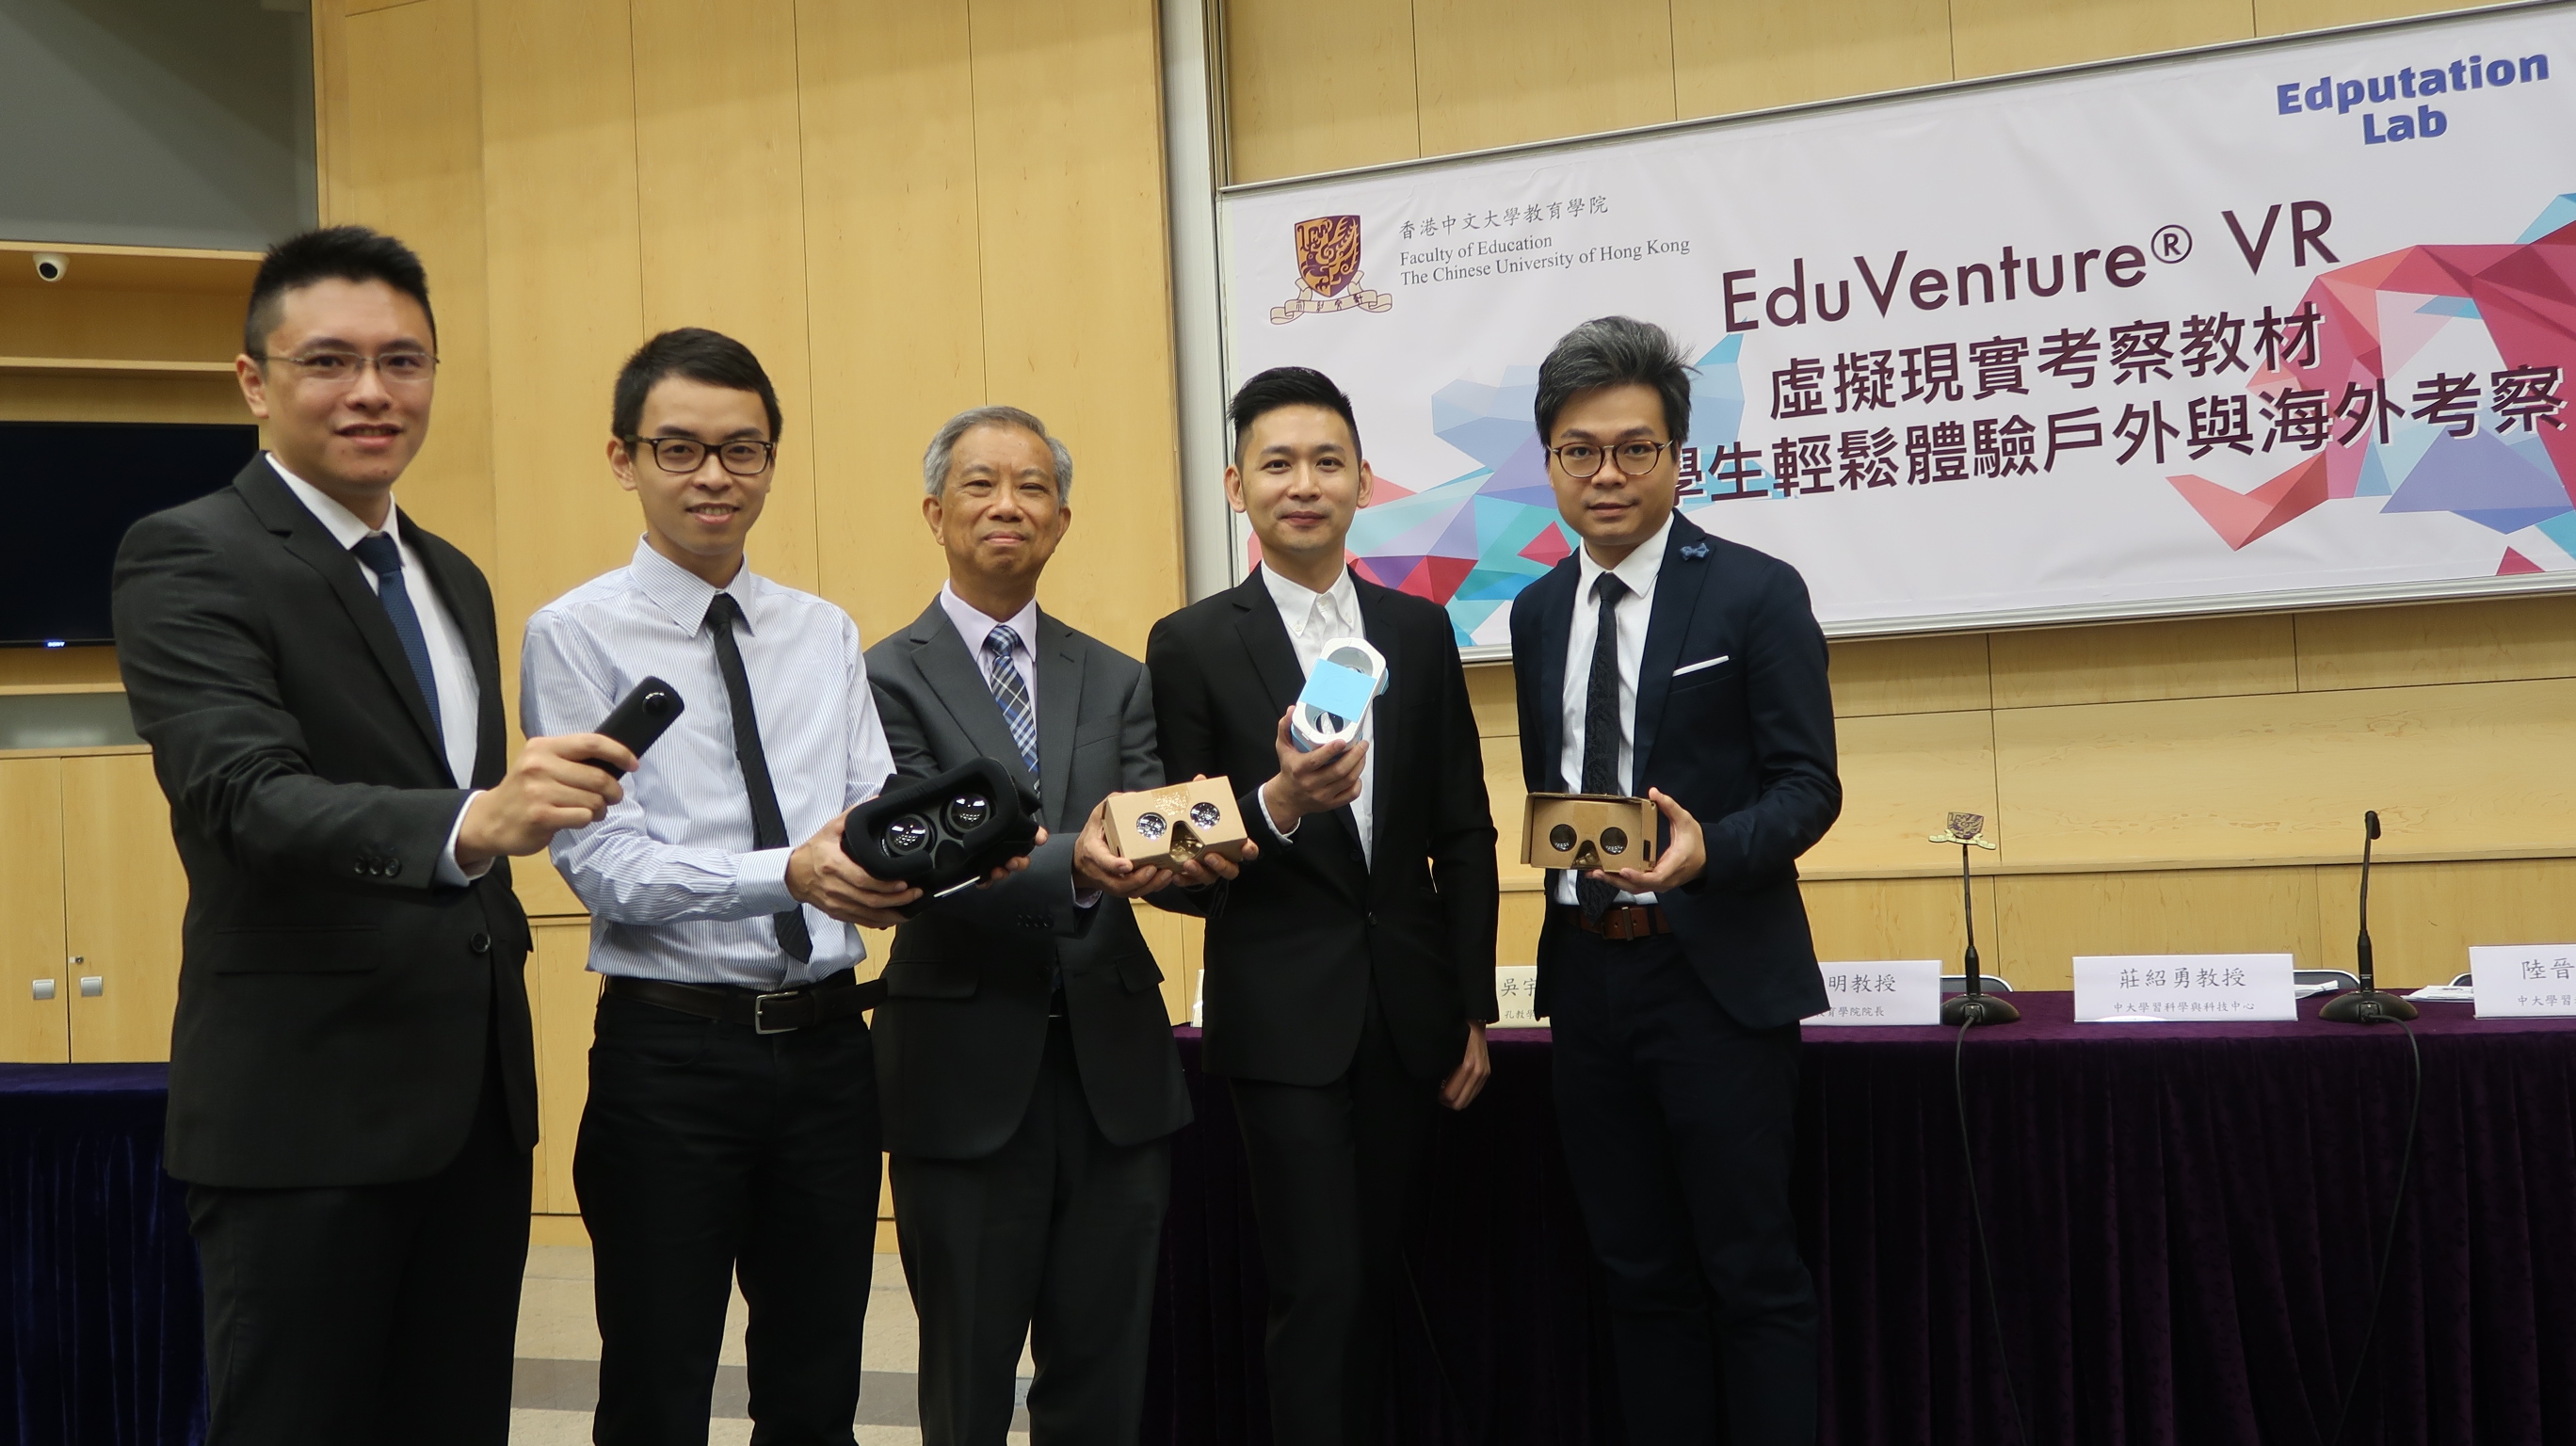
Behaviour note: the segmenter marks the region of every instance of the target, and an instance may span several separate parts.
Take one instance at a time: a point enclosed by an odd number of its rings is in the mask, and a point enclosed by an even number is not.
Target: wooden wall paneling
[[[97,685],[119,685],[121,680],[113,646],[82,646],[59,648],[0,648],[0,688],[25,688],[39,691],[50,688],[83,689]]]
[[[801,144],[798,119],[798,29],[794,0],[631,0],[638,207],[646,332],[704,325],[740,340],[760,358],[777,391],[786,420],[771,493],[750,545],[750,563],[764,575],[804,591],[820,587],[815,544],[817,445],[809,368]]]
[[[1225,79],[1232,178],[1239,183],[1330,171],[1415,157],[1421,153],[1413,8],[1406,0],[1227,0],[1222,7]]]
[[[1197,980],[1204,956],[1204,921],[1194,917],[1169,912],[1139,900],[1134,907],[1135,917],[1163,975],[1161,991],[1167,1010],[1167,1019],[1176,1024],[1188,1023]]]
[[[251,423],[235,379],[222,375],[158,377],[0,374],[0,421],[105,421]]]
[[[2372,871],[2371,921],[2378,982],[2389,989],[2446,982],[2470,968],[2467,951],[2473,945],[2576,943],[2576,859],[2525,859],[2378,865]],[[2356,969],[2358,864],[2319,867],[2317,887],[2323,950],[2320,967]]]
[[[1480,740],[1489,807],[1496,830],[1496,847],[1499,879],[1504,890],[1540,888],[1546,871],[1522,864],[1523,836],[1527,794],[1518,734],[1485,736]]]
[[[2097,60],[2141,55],[2250,37],[2255,33],[2253,7],[2249,0],[1951,0],[1954,68],[1960,78],[2010,73]]]
[[[811,416],[797,422],[812,456],[821,593],[853,614],[868,644],[910,622],[945,579],[945,557],[920,521],[920,456],[940,422],[986,399],[976,175],[976,142],[967,0],[854,5],[807,2],[797,10],[806,297],[812,382]]]
[[[1670,0],[1677,114],[1683,117],[1719,115],[1932,84],[1952,79],[1950,20],[1948,0],[1855,0],[1854,4],[1818,5],[1806,0]]]
[[[2467,7],[2413,0],[2253,0],[2256,34],[2279,35],[2417,15],[2427,15]]]
[[[2388,687],[2576,676],[2576,593],[2308,612],[2295,618],[2299,687],[2310,690]]]
[[[1498,918],[1496,961],[1498,965],[1535,965],[1538,939],[1549,899],[1542,889],[1506,891],[1502,896]]]
[[[147,752],[63,758],[61,762],[64,950],[87,961],[69,972],[104,977],[102,996],[71,1000],[72,1059],[76,1062],[167,1060],[181,957],[181,926],[189,887],[171,835],[169,813]]]
[[[70,276],[52,285],[34,281],[30,267],[29,284],[0,286],[0,356],[230,362],[239,349],[247,289],[214,291],[126,291],[101,288],[73,289],[81,268],[76,264]]]
[[[539,1092],[539,1142],[533,1170],[533,1210],[539,1213],[578,1214],[579,1206],[572,1179],[574,1147],[587,1094],[587,1060],[601,978],[586,970],[591,928],[585,923],[539,923],[532,931],[536,945],[525,966],[534,1033]]]
[[[1996,632],[1989,637],[1995,707],[2001,709],[2297,691],[2298,683],[2292,620],[2288,615],[2256,615]]]
[[[1151,0],[970,0],[987,400],[1033,410],[1066,442],[1076,462],[1075,520],[1040,592],[1047,607],[1113,646],[1140,658],[1149,626],[1184,602],[1157,15]]]
[[[2021,868],[2136,867],[2175,863],[2337,862],[2350,853],[2363,809],[2379,809],[2390,831],[2381,852],[2390,857],[2554,855],[2576,849],[2576,777],[2550,763],[2564,756],[2576,679],[2006,710],[1994,715],[2003,813],[2010,825],[2012,862]]]
[[[0,837],[8,838],[8,867],[0,870],[0,956],[0,1063],[64,1063],[70,1061],[69,998],[76,992],[75,967],[66,963],[60,762],[52,758],[0,758]],[[54,999],[36,1000],[34,982],[40,978],[54,981]]]
[[[1480,736],[1490,738],[1518,734],[1519,722],[1514,665],[1509,662],[1470,664],[1464,668],[1471,705]]]
[[[349,17],[342,26],[347,67],[344,86],[332,87],[337,115],[328,223],[359,222],[400,237],[421,255],[428,272],[440,360],[431,423],[422,451],[405,473],[397,495],[403,509],[487,567],[494,561],[495,516],[485,238],[478,29],[474,0],[421,0]]]
[[[2073,956],[2080,954],[2290,952],[2298,968],[2318,967],[2324,949],[2319,927],[2317,870],[2312,867],[2173,870],[2003,876],[1996,881],[1999,949],[1988,955],[1994,966],[2022,989],[2071,989]]]
[[[1988,634],[1974,632],[1831,641],[1830,678],[1837,717],[1958,711],[1992,708]]]
[[[1931,958],[1943,960],[1945,974],[1963,970],[1965,942],[1959,881],[1954,873],[1945,877],[1891,879],[1803,880],[1801,884],[1819,961],[1844,963]],[[2002,932],[1996,905],[1996,877],[1980,872],[1973,878],[1977,939],[1983,968],[2003,975],[2018,988],[2062,987],[2039,983],[2002,968]],[[1981,853],[1974,867],[1983,869],[1989,858]],[[1948,861],[1956,868],[1955,848]]]
[[[1421,154],[1436,155],[1613,130],[1675,119],[1674,25],[1669,0],[1600,0],[1576,10],[1548,0],[1415,0],[1413,11]]]
[[[1996,805],[1996,753],[1991,713],[1973,712],[1881,715],[1838,720],[1837,735],[1843,802],[1840,818],[1824,839],[1802,860],[1801,869],[1817,874],[1906,875],[1956,868],[1955,853],[1928,843],[1952,811],[1974,811],[1987,816],[1987,836],[2002,851],[1980,858],[1981,865],[2016,859],[2016,818]]]

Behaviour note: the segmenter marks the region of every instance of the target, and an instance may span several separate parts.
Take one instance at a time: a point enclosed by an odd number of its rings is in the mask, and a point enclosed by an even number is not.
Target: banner
[[[2458,594],[2576,581],[2576,11],[2548,4],[1229,191],[1219,200],[1228,386],[1280,363],[1319,367],[1351,393],[1378,489],[1349,541],[1361,574],[1447,604],[1463,645],[1505,644],[1510,598],[1568,553],[1531,414],[1537,363],[1571,325],[1618,312],[1663,324],[1697,361],[1680,503],[1698,525],[1796,564],[1829,631],[1848,634]]]

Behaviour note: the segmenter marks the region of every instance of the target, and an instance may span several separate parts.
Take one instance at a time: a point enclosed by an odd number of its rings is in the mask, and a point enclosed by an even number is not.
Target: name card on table
[[[2473,946],[2469,949],[2476,1016],[2481,1018],[2567,1016],[2576,1014],[2576,943],[2502,946]]]
[[[2291,954],[2238,954],[2083,956],[2074,957],[2074,1018],[2080,1022],[2164,1021],[2203,1022],[2290,1020],[2297,1018]]]
[[[1493,1028],[1528,1028],[1542,1026],[1546,1021],[1535,1013],[1536,965],[1501,965],[1496,968],[1496,993],[1500,1016]]]
[[[1906,960],[1898,961],[1834,962],[1821,964],[1829,1002],[1827,1010],[1803,1020],[1803,1024],[1823,1026],[1875,1026],[1936,1025],[1940,1023],[1940,982],[1943,965],[1940,960]]]

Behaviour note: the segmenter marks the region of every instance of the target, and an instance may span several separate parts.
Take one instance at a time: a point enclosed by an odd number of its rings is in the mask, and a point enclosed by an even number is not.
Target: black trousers
[[[1572,1183],[1597,1257],[1605,1269],[1628,1440],[1674,1446],[1716,1442],[1722,1412],[1730,1446],[1806,1446],[1817,1434],[1818,1305],[1798,1247],[1790,1191],[1800,1043],[1798,1026],[1745,1030],[1719,1006],[1670,935],[1615,942],[1569,928],[1551,969],[1554,1091]]]
[[[594,1440],[606,1446],[704,1446],[730,1282],[738,1279],[749,1313],[745,1351],[754,1442],[767,1446],[853,1443],[880,1176],[880,1127],[870,1035],[860,1016],[772,1036],[613,995],[602,995],[590,1061],[590,1088],[574,1162],[575,1185],[594,1249],[596,1309],[602,1348]]]
[[[1438,1083],[1407,1074],[1373,998],[1354,1060],[1342,1078],[1314,1087],[1239,1079],[1228,1081],[1247,1155],[1248,1173],[1270,1292],[1266,1358],[1274,1446],[1366,1446],[1384,1433],[1394,1305],[1403,1294],[1402,1227],[1437,1106]]]
[[[423,1446],[504,1446],[508,1439],[515,1331],[530,1223],[530,1151],[514,1142],[495,1061],[487,1063],[481,1099],[466,1142],[449,1166],[428,1179],[370,1186],[268,1189],[189,1186],[188,1206],[204,1283],[211,1418],[208,1446],[304,1446],[326,1442],[419,1443]]]
[[[1118,1147],[1101,1134],[1083,1091],[1067,1020],[1050,1020],[1043,1063],[1020,1127],[998,1151],[970,1161],[894,1156],[891,1175],[902,1256],[919,1323],[919,1417],[923,1446],[1003,1446],[1012,1421],[1016,1368],[1023,1338],[1029,1342],[1036,1373],[1028,1397],[1031,1439],[1046,1446],[1135,1446],[1141,1434],[1152,1303],[1169,1182],[1168,1139]]]

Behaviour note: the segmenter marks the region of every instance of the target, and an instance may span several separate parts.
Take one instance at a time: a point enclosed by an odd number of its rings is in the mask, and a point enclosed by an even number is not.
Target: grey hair
[[[973,408],[954,415],[937,430],[924,453],[923,468],[926,495],[935,496],[942,494],[957,442],[969,431],[982,425],[1007,425],[1022,429],[1043,440],[1050,453],[1060,502],[1069,502],[1073,478],[1073,461],[1065,444],[1047,431],[1044,423],[1035,415],[1013,406],[996,405]]]
[[[1680,347],[1661,327],[1621,315],[1587,321],[1562,336],[1540,367],[1534,399],[1535,418],[1543,445],[1550,441],[1557,416],[1578,392],[1639,383],[1653,388],[1660,397],[1669,440],[1678,444],[1689,437],[1692,368]]]

